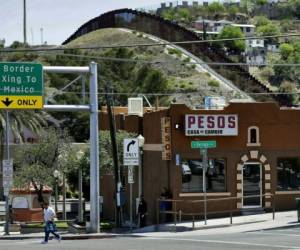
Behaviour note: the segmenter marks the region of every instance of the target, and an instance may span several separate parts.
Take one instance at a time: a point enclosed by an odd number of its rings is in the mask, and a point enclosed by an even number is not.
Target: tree
[[[267,23],[269,24],[259,26],[257,29],[257,33],[262,36],[275,36],[280,34],[280,30],[279,30],[278,26],[272,23]],[[277,41],[279,39],[275,38],[269,38],[265,40],[267,41],[265,42],[269,43],[273,43]]]
[[[282,43],[284,44],[281,44],[279,48],[281,57],[285,60],[288,59],[289,56],[292,55],[293,51],[294,53],[294,49],[293,45],[286,43]]]
[[[10,130],[15,140],[21,143],[24,141],[24,137],[23,133],[25,128],[27,129],[35,135],[41,132],[47,124],[47,120],[50,116],[47,113],[38,111],[25,111],[13,110],[9,112],[9,124]],[[5,140],[6,132],[5,134],[6,124],[6,115],[5,111],[0,111],[0,128],[1,148],[0,152],[1,154],[1,159],[4,159]]]
[[[165,10],[161,13],[161,16],[165,19],[172,21],[175,20],[176,16],[176,10],[174,8],[170,8]]]
[[[230,17],[232,20],[235,19],[236,16],[238,12],[239,11],[237,6],[233,5],[228,8],[228,12],[230,16]]]
[[[218,39],[225,39],[240,38],[244,38],[244,34],[240,29],[239,27],[227,26],[226,27],[225,26],[219,35],[218,34]],[[226,47],[228,49],[238,53],[244,51],[246,46],[244,40],[233,40],[229,41],[226,41],[221,44]]]
[[[212,2],[214,3],[209,4],[207,8],[208,11],[210,15],[214,15],[215,16],[216,14],[220,14],[224,12],[225,12],[225,8],[221,3],[217,2]]]
[[[268,1],[266,0],[255,0],[255,4],[259,6],[261,6],[265,5]]]
[[[145,93],[158,93],[165,92],[167,89],[167,84],[168,82],[163,73],[160,71],[150,67],[149,65],[145,65],[140,68],[140,69],[137,74],[136,81],[136,86],[138,86],[138,92]],[[150,102],[154,100],[154,97],[149,97]]]
[[[300,0],[289,0],[288,3],[288,7],[290,11],[293,15],[294,16],[298,18],[300,18]]]
[[[114,172],[113,158],[112,151],[112,146],[110,136],[110,132],[107,130],[101,130],[99,134],[100,164],[100,171],[101,175],[108,174],[112,175]],[[73,166],[78,166],[80,165],[83,171],[83,189],[85,194],[85,198],[89,198],[89,188],[90,178],[89,171],[90,167],[89,156],[89,147],[87,147],[82,158],[79,160],[74,157],[71,158],[69,164]],[[119,165],[122,166],[123,164],[123,140],[126,138],[136,138],[137,134],[126,132],[128,131],[119,130],[116,134],[116,138],[118,151],[118,155]],[[72,189],[76,189],[78,186],[78,175],[77,168],[73,167],[68,173],[68,177],[69,183]]]
[[[26,144],[18,150],[16,158],[16,171],[14,180],[17,187],[24,187],[33,185],[38,196],[38,200],[42,205],[43,199],[42,193],[44,185],[50,185],[54,183],[54,178],[53,173],[55,169],[59,170],[62,173],[67,173],[70,166],[68,158],[72,155],[71,139],[66,130],[60,130],[53,128],[48,128],[37,137],[38,143],[36,144]]]
[[[286,99],[290,100],[289,101],[289,103],[297,104],[299,100],[297,91],[297,87],[295,83],[287,81],[285,81],[280,85],[279,90],[279,92],[286,93],[288,93]]]
[[[254,23],[256,27],[258,27],[266,25],[271,23],[271,22],[267,17],[263,16],[258,16],[254,17]]]
[[[180,19],[181,22],[181,20],[185,22],[189,22],[191,19],[190,13],[188,9],[184,8],[179,8],[178,11],[178,15]]]

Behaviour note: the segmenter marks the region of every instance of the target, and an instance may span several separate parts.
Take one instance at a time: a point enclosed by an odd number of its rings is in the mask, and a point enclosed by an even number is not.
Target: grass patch
[[[31,223],[27,224],[21,225],[21,227],[26,228],[44,228],[45,224],[43,223]],[[66,221],[59,221],[55,222],[57,228],[64,229],[64,228],[68,228],[68,225]]]

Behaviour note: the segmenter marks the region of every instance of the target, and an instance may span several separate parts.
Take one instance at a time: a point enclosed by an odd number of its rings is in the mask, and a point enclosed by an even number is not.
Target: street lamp
[[[139,151],[139,167],[138,174],[139,180],[138,193],[139,199],[142,193],[142,156],[143,152],[142,149],[144,145],[145,141],[145,139],[141,134],[136,138],[138,139]]]
[[[58,209],[58,204],[57,206],[58,196],[58,182],[59,172],[58,170],[54,170],[53,175],[55,179],[55,212],[57,215]]]
[[[81,222],[83,221],[82,198],[82,171],[81,164],[79,163],[80,165],[78,169],[78,186],[79,192],[78,203],[79,201],[78,210],[78,221]],[[79,150],[76,154],[77,159],[79,162],[82,158],[84,154],[85,153],[81,150]]]

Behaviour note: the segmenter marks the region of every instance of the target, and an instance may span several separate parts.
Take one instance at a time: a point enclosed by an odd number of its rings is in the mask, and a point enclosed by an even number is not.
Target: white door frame
[[[244,174],[243,176],[244,169],[244,165],[259,165],[260,169],[260,179],[259,183],[260,193],[260,204],[256,206],[250,206],[253,207],[262,207],[262,163],[258,162],[246,162],[243,164],[242,171],[242,195],[244,196]],[[248,206],[244,206],[244,198],[242,200],[242,207],[250,207]]]

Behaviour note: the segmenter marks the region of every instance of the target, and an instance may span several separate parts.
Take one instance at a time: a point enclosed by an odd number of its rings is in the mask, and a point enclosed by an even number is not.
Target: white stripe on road
[[[0,242],[0,246],[5,245],[11,245],[12,243],[15,244],[26,244],[35,243],[39,243],[43,240],[42,239],[40,240],[27,240],[17,241],[13,240],[3,241],[5,242],[1,241]]]
[[[180,239],[176,238],[158,237],[147,237],[143,238],[140,239],[144,240],[165,240],[184,241],[198,242],[211,243],[223,244],[240,245],[255,246],[268,247],[276,249],[280,248],[287,249],[299,249],[299,246],[294,246],[278,245],[274,246],[274,245],[267,244],[263,244],[248,242],[229,241],[214,240],[210,240],[192,239],[183,239],[185,238]]]
[[[295,234],[289,233],[291,234],[283,233],[274,233],[264,232],[260,231],[262,232],[245,232],[248,234],[253,234],[266,235],[281,236],[285,236],[296,237],[300,237],[300,234]]]

